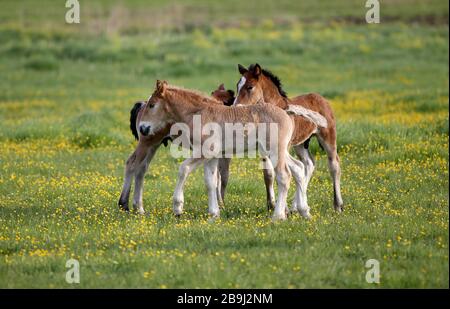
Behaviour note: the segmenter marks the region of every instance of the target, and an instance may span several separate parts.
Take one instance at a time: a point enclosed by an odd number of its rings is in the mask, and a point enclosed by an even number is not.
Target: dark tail
[[[137,102],[133,107],[130,112],[130,127],[131,131],[137,141],[139,138],[139,137],[136,126],[136,122],[138,114],[143,105],[145,105],[145,103],[143,102]]]
[[[303,144],[305,149],[308,149],[309,148],[310,140],[312,138],[309,137]]]
[[[311,138],[311,137],[307,139],[303,144],[306,149],[308,149],[310,144]],[[324,150],[324,147],[323,146],[317,138],[317,140],[319,145],[322,150]]]

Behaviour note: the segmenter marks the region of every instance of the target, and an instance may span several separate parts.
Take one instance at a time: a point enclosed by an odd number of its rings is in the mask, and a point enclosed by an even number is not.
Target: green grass
[[[321,288],[335,287],[380,288],[449,288],[448,229],[448,107],[448,1],[408,1],[382,2],[382,24],[374,25],[363,24],[365,9],[361,1],[278,1],[276,6],[269,1],[233,1],[226,8],[218,2],[189,0],[184,2],[134,1],[119,4],[110,1],[82,2],[81,25],[64,24],[64,5],[54,5],[54,1],[41,1],[40,7],[33,1],[2,1],[0,11],[0,287],[64,287],[120,287]],[[307,194],[313,217],[310,222],[296,216],[274,225],[265,207],[265,191],[257,160],[233,160],[230,182],[221,221],[210,223],[207,216],[207,198],[200,169],[189,178],[185,194],[185,216],[178,221],[171,213],[171,199],[179,163],[164,147],[159,150],[145,179],[144,196],[145,217],[119,212],[116,204],[120,193],[125,160],[136,145],[128,127],[129,111],[135,101],[149,97],[157,78],[208,93],[222,83],[233,89],[238,79],[237,62],[246,65],[257,62],[280,76],[289,95],[316,91],[329,98],[337,118],[345,213],[338,215],[332,211],[332,187],[324,154],[315,141],[310,145],[318,163]],[[65,262],[73,256],[81,263],[81,284],[72,286],[65,282]],[[366,284],[364,263],[369,259],[380,260],[381,284]]]

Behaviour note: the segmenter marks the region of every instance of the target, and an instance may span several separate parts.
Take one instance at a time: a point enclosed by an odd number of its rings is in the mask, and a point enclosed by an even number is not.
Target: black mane
[[[282,84],[279,78],[270,71],[265,69],[262,69],[262,74],[266,77],[270,79],[277,88],[279,92],[282,97],[287,98],[287,94],[282,88]],[[251,72],[254,66],[254,65],[252,65],[248,68]]]
[[[280,79],[271,72],[267,70],[263,69],[262,70],[263,75],[269,78],[274,84],[277,88],[281,96],[287,98],[287,93],[282,89],[282,85]]]

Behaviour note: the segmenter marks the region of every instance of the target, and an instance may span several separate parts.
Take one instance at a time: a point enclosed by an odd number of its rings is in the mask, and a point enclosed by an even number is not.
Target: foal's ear
[[[220,86],[219,84],[218,90],[222,90],[221,91],[225,90],[225,88],[223,82]]]
[[[158,93],[162,95],[165,91],[167,87],[168,84],[167,81],[163,81],[157,80],[156,84],[156,88],[157,92]]]
[[[155,88],[156,86],[156,90],[159,90],[162,86],[162,81],[161,80],[157,80],[156,83]]]
[[[238,64],[238,69],[241,75],[244,75],[247,71],[248,73],[248,71],[245,67],[240,64]]]
[[[252,72],[255,77],[259,77],[261,75],[262,71],[262,70],[259,64],[257,63],[256,63],[253,69],[253,72]]]

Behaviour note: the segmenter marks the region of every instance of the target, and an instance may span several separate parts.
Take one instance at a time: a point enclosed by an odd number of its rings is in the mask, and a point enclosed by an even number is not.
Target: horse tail
[[[131,131],[137,141],[139,138],[139,137],[136,125],[137,117],[140,110],[145,103],[143,102],[137,102],[133,107],[130,112],[130,127]]]
[[[309,149],[309,148],[311,137],[309,137],[303,144],[303,145],[305,149]]]
[[[307,119],[312,122],[319,127],[326,128],[327,128],[327,122],[326,118],[321,115],[320,113],[310,110],[299,105],[293,105],[289,104],[286,110],[287,113],[291,115],[296,115],[305,117]]]

